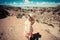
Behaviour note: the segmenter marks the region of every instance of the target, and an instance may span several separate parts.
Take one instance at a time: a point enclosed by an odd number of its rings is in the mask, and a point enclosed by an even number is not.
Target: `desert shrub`
[[[43,11],[39,14],[43,14],[45,12]]]
[[[42,11],[45,12],[45,9]]]
[[[52,26],[54,29],[54,25],[53,24],[49,24],[45,22],[41,22],[43,23],[49,25],[47,26]]]
[[[18,18],[22,18],[22,15],[21,14],[17,14],[16,18],[17,17]]]
[[[53,27],[54,29],[54,25],[52,24],[48,24],[48,25]]]
[[[42,11],[42,9],[39,9],[39,11]]]
[[[35,20],[38,22],[39,24],[39,20]]]
[[[33,11],[31,8],[31,13]]]
[[[47,10],[47,12],[52,12],[49,10]]]
[[[56,12],[51,13],[54,15],[55,13]]]
[[[50,30],[48,29],[44,30],[48,33],[50,33]]]
[[[32,17],[37,18],[37,16],[35,15]]]
[[[60,16],[60,12],[56,13]]]
[[[59,10],[60,9],[56,9],[52,12],[58,12]]]
[[[18,7],[18,9],[21,9],[21,7]]]
[[[41,11],[41,13],[42,15],[45,11],[45,9],[39,11]]]
[[[25,14],[22,14],[22,16],[25,16]]]
[[[18,11],[18,9],[13,9],[16,11]]]
[[[47,24],[49,23],[43,22],[41,23]]]

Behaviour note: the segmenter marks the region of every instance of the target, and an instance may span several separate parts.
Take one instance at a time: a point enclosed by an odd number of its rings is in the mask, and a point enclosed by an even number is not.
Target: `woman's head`
[[[33,17],[32,14],[26,14],[26,16],[24,17],[28,18]]]
[[[27,15],[27,19],[31,22],[31,25],[33,25],[35,21],[35,20],[32,14],[28,14],[30,15]]]
[[[33,19],[31,18],[35,19],[34,15],[35,16],[33,13],[28,13],[30,14],[26,14],[26,18],[29,19]]]

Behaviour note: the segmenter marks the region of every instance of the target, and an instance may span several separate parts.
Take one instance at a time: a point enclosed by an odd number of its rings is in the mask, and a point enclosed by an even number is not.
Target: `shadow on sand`
[[[40,37],[41,39],[41,34],[39,34],[39,32],[36,33],[32,35],[34,36],[29,39],[32,40],[39,40]]]
[[[0,19],[6,18],[9,14],[10,13],[5,10],[0,8]]]

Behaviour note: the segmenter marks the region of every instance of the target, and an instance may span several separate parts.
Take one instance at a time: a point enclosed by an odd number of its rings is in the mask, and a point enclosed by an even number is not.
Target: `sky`
[[[19,6],[23,7],[21,6],[26,7],[26,6],[29,7],[55,7],[59,5],[60,5],[60,0],[0,0],[0,4],[7,5],[15,6]]]

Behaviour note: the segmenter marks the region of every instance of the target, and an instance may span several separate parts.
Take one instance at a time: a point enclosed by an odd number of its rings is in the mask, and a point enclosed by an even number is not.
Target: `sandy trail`
[[[10,16],[4,19],[0,19],[0,33],[3,33],[3,35],[0,35],[1,39],[0,37],[0,40],[27,40],[24,36],[24,23],[26,19],[25,18],[24,16],[22,19],[18,19],[14,16]],[[34,26],[33,24],[34,32],[34,33],[39,32],[41,35],[42,37],[38,40],[60,40],[60,38],[59,38],[54,35],[51,35],[54,33],[51,34],[46,32],[45,30],[48,29],[53,30],[53,28],[45,24],[35,22]],[[51,32],[52,32],[52,31],[51,30]]]

